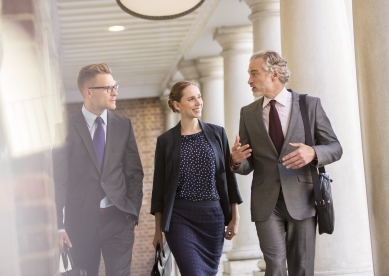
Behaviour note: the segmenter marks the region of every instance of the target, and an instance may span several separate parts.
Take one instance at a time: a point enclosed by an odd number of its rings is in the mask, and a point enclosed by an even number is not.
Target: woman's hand
[[[231,220],[226,228],[225,233],[225,239],[230,240],[236,235],[238,234],[239,222],[240,217],[239,214],[238,205],[239,204],[235,203],[231,205],[232,216],[232,220]]]
[[[161,229],[162,213],[156,212],[155,215],[155,232],[153,242],[152,244],[156,250],[158,243],[160,246],[160,250],[163,250],[163,238]]]
[[[154,237],[153,241],[153,245],[155,250],[157,248],[157,244],[161,245],[160,246],[160,250],[163,250],[163,236],[161,231],[157,232],[156,231]]]
[[[238,234],[239,223],[239,219],[233,218],[229,223],[227,227],[226,226],[225,235],[225,239],[230,240],[232,240],[233,237]]]

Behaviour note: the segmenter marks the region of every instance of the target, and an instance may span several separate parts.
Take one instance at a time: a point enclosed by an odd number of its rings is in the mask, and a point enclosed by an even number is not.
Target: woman
[[[155,155],[155,166],[151,207],[151,214],[155,215],[155,233],[153,244],[156,249],[157,244],[162,245],[162,233],[163,231],[182,275],[189,276],[197,276],[216,275],[223,246],[223,238],[230,240],[238,233],[238,225],[239,221],[238,206],[242,201],[238,188],[235,176],[231,171],[229,165],[230,152],[227,137],[222,127],[200,121],[203,103],[199,89],[194,83],[186,81],[180,81],[172,87],[169,97],[168,104],[172,111],[180,113],[181,120],[175,127],[158,137]]]

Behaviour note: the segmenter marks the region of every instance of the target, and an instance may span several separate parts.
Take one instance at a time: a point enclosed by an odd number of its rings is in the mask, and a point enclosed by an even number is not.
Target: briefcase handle
[[[71,269],[74,269],[74,263],[70,253],[69,248],[65,243],[64,245],[63,252],[61,254],[64,267],[67,272],[68,268],[68,260],[70,261]]]

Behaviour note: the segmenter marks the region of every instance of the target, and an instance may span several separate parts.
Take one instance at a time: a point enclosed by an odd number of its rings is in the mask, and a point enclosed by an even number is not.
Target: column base
[[[246,260],[257,259],[262,258],[262,253],[259,247],[259,245],[255,245],[251,246],[247,246],[241,247],[238,249],[233,249],[227,252],[227,258],[231,261]]]
[[[265,275],[265,271],[255,271],[254,273],[253,271],[253,276],[264,276]]]
[[[367,267],[365,268],[354,269],[346,270],[331,271],[315,272],[314,275],[316,276],[330,276],[334,275],[341,276],[374,276],[374,272],[372,267]]]
[[[258,270],[258,268],[257,264],[259,259],[254,259],[250,260],[226,261],[223,264],[224,271],[223,272],[223,276],[252,276],[254,272]]]
[[[216,276],[222,276],[223,274],[223,266],[224,262],[228,261],[227,256],[226,258],[226,253],[223,253],[221,257],[218,269],[218,274],[217,272]]]

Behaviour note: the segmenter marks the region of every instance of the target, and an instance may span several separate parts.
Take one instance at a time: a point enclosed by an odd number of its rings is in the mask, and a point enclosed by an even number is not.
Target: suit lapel
[[[173,146],[172,159],[173,171],[173,175],[177,177],[177,180],[179,175],[180,162],[181,142],[181,128],[180,121],[173,129],[173,139],[174,143]]]
[[[291,90],[287,90],[290,91],[292,94],[292,101],[291,112],[288,129],[284,142],[281,152],[284,150],[290,141],[291,136],[294,128],[295,128],[300,112],[299,103],[299,95]]]
[[[206,138],[210,144],[214,152],[215,156],[215,164],[217,172],[219,172],[217,171],[225,166],[222,166],[223,163],[222,158],[221,147],[218,143],[215,137],[215,135],[212,131],[208,126],[208,125],[200,120],[199,121],[201,127]]]
[[[269,147],[273,149],[274,153],[278,155],[278,153],[270,137],[263,121],[263,105],[264,97],[260,98],[262,99],[257,100],[257,105],[255,106],[254,113],[255,113],[254,116],[256,119],[259,127],[260,133],[264,135]]]
[[[89,132],[87,124],[83,115],[81,111],[76,115],[75,126],[81,137],[90,155],[97,170],[100,171],[96,154],[90,132]]]
[[[109,156],[113,149],[115,144],[115,137],[116,137],[115,133],[119,133],[118,126],[118,125],[112,112],[107,110],[107,124],[106,143],[104,157],[101,175],[105,171],[104,169],[107,165],[107,161],[109,160]]]

